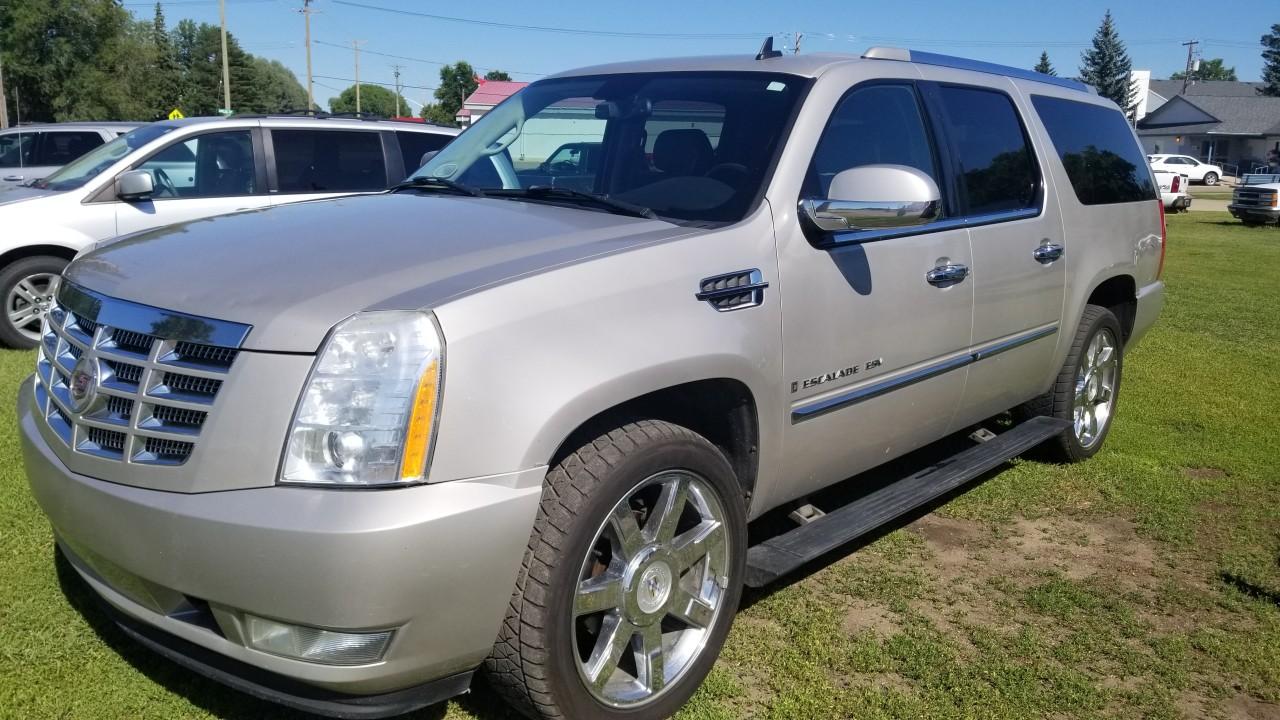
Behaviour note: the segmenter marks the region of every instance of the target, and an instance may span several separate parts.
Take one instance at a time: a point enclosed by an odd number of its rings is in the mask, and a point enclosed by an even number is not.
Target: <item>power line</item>
[[[361,50],[365,53],[388,58],[443,66],[452,65],[453,63],[380,52],[366,49]],[[314,44],[343,49],[348,49],[349,46],[320,40],[312,40]],[[515,75],[529,75],[541,77],[546,74],[527,71],[504,70],[504,71]],[[502,68],[489,67],[474,65],[475,69],[481,71],[496,70],[503,70]]]
[[[441,21],[477,25],[496,28],[568,34],[657,39],[755,39],[772,34],[767,32],[731,33],[652,33],[621,31],[612,31],[519,24],[440,15],[403,9],[386,7],[347,0],[331,0],[336,4],[402,15],[418,17]]]
[[[314,75],[315,78],[319,78],[347,82],[355,84],[355,79],[335,76]],[[394,88],[395,84],[378,82],[362,79],[358,82],[362,84],[367,84],[378,85],[383,87]],[[400,88],[406,88],[424,90],[434,90],[438,88],[431,86],[421,86],[401,84]]]

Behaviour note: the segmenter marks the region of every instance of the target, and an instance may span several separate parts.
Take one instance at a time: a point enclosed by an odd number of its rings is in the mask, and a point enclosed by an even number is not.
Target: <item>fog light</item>
[[[249,615],[247,619],[249,646],[260,651],[310,662],[337,665],[361,665],[379,661],[385,652],[394,631],[362,632],[342,632],[289,624]]]

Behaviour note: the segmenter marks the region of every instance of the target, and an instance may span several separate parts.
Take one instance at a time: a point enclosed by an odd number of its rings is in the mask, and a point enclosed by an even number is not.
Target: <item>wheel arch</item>
[[[20,245],[0,254],[0,270],[17,261],[29,257],[42,256],[47,255],[61,258],[68,261],[72,260],[78,251],[75,247],[64,245],[44,243],[45,244]]]
[[[560,438],[547,462],[554,465],[578,447],[612,428],[639,419],[661,420],[685,427],[703,436],[723,452],[731,465],[742,489],[744,497],[749,500],[754,491],[758,474],[760,430],[758,409],[755,396],[746,383],[732,377],[707,377],[658,388],[616,402],[577,422],[571,430]]]
[[[1086,304],[1104,307],[1111,311],[1119,320],[1123,336],[1122,343],[1127,343],[1133,332],[1137,308],[1137,281],[1131,274],[1121,273],[1096,281],[1087,298]]]

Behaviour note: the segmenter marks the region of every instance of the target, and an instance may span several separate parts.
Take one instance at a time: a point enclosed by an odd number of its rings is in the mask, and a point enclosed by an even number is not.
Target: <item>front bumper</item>
[[[1228,206],[1228,210],[1233,217],[1242,220],[1252,220],[1262,222],[1275,222],[1280,221],[1280,209],[1270,208],[1262,208],[1250,206],[1240,206],[1232,204]]]
[[[504,616],[537,510],[545,467],[485,478],[386,490],[351,490],[275,487],[195,494],[174,493],[115,484],[72,473],[56,458],[38,430],[29,379],[19,391],[18,410],[21,440],[30,487],[75,568],[103,599],[133,622],[180,640],[171,647],[194,646],[257,670],[338,695],[384,694],[470,673],[489,652]],[[250,649],[244,642],[245,613],[301,625],[339,630],[396,629],[383,660],[365,666],[335,666],[301,661]],[[271,699],[316,710],[290,701],[287,695]]]

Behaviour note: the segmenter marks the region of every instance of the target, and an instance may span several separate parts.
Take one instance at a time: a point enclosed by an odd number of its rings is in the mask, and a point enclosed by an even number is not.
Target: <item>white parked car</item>
[[[1164,208],[1170,212],[1179,212],[1190,208],[1192,199],[1187,192],[1189,181],[1187,175],[1161,170],[1153,170],[1153,174],[1158,186]]]
[[[70,122],[66,123],[27,125],[0,130],[0,191],[42,178],[84,154],[142,125],[136,122]]]
[[[1146,156],[1153,170],[1163,170],[1188,176],[1192,182],[1202,182],[1206,185],[1216,185],[1224,175],[1220,166],[1202,162],[1187,155],[1154,154]]]
[[[418,123],[303,116],[243,116],[228,118],[192,118],[147,124],[102,145],[38,182],[0,193],[0,299],[4,304],[0,319],[0,344],[10,347],[36,347],[41,321],[53,298],[59,272],[80,250],[99,242],[143,231],[224,214],[313,199],[386,190],[417,170],[424,154],[441,149],[458,133],[458,129]]]

